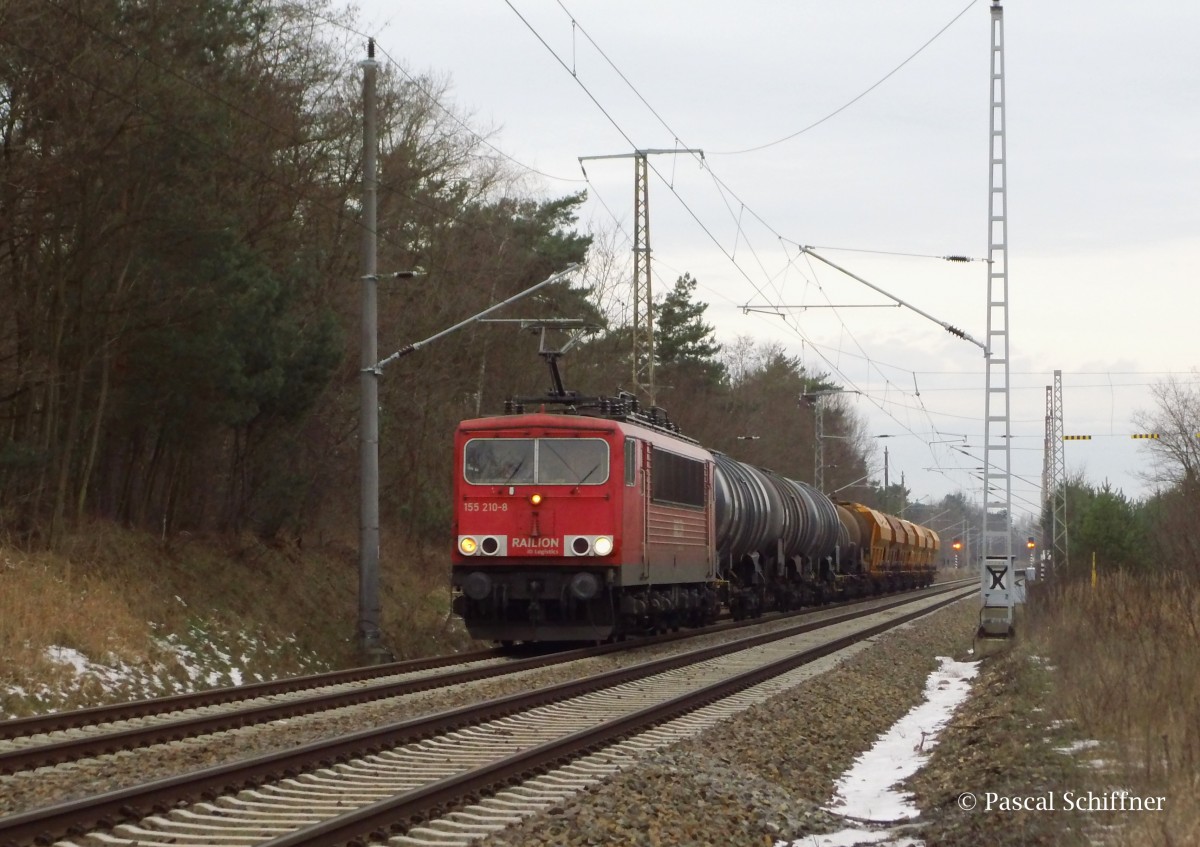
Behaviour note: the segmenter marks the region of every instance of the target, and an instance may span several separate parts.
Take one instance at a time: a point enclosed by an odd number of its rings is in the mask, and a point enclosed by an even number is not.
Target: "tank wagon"
[[[712,451],[683,436],[660,409],[641,410],[634,397],[583,398],[564,392],[548,399],[564,404],[568,413],[524,412],[524,401],[509,401],[507,415],[462,421],[455,435],[453,588],[455,609],[474,638],[499,641],[595,641],[713,622],[725,606],[737,619],[842,598],[930,585],[940,541],[934,531],[856,503],[836,502],[807,484]]]

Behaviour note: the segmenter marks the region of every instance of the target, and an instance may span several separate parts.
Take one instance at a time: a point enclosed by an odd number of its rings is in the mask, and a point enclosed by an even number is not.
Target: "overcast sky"
[[[632,232],[632,161],[589,162],[585,183],[578,157],[687,146],[705,150],[705,167],[689,155],[652,156],[651,232],[656,288],[669,287],[684,270],[696,277],[721,341],[742,335],[778,339],[809,366],[862,393],[844,401],[865,416],[870,433],[888,436],[892,480],[903,474],[914,498],[979,493],[978,460],[951,448],[959,435],[982,456],[983,352],[913,312],[897,308],[789,309],[786,318],[744,311],[742,306],[873,304],[886,298],[796,251],[797,242],[981,341],[985,336],[986,265],[921,257],[987,257],[990,2],[950,0],[895,2],[561,0],[362,0],[360,24],[407,71],[449,75],[455,105],[478,126],[498,129],[491,142],[518,162],[546,175],[530,177],[548,196],[588,189],[587,224],[616,232],[623,251]],[[1096,436],[1066,445],[1068,466],[1139,497],[1151,489],[1136,476],[1145,457],[1131,415],[1152,408],[1148,386],[1172,373],[1192,382],[1200,298],[1192,279],[1200,247],[1200,67],[1194,45],[1200,14],[1197,4],[1066,0],[1042,3],[1005,4],[1009,253],[1012,348],[1014,507],[1019,516],[1040,504],[1045,398],[1055,367],[1064,371],[1065,433]]]

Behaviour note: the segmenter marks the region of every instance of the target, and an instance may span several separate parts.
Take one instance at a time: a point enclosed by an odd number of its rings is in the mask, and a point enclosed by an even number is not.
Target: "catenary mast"
[[[579,162],[606,159],[633,158],[635,167],[634,192],[634,264],[633,277],[631,374],[633,390],[647,398],[649,405],[654,406],[656,399],[652,276],[650,238],[649,187],[649,155],[672,154],[695,154],[704,157],[701,149],[677,148],[673,149],[638,149],[631,153],[580,157]]]
[[[1052,395],[1053,412],[1051,418],[1051,434],[1050,443],[1052,462],[1051,466],[1052,518],[1052,541],[1051,566],[1056,575],[1065,575],[1069,566],[1066,503],[1066,474],[1063,414],[1063,395],[1062,370],[1055,370]]]
[[[986,374],[984,444],[982,554],[981,566],[982,602],[979,631],[981,636],[1006,637],[1012,634],[1015,607],[1012,525],[1010,366],[1009,302],[1003,27],[1003,8],[994,0],[991,9],[990,142],[987,318],[985,365]]]

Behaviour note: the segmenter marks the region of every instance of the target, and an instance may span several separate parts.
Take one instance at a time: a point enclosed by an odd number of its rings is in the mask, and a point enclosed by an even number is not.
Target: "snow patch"
[[[843,817],[864,823],[895,823],[919,817],[919,811],[911,801],[911,795],[894,789],[898,783],[916,772],[927,762],[937,737],[970,691],[971,681],[978,673],[978,662],[958,662],[939,656],[939,667],[927,678],[924,702],[916,706],[877,739],[873,747],[857,758],[853,766],[837,782],[834,800],[828,810]],[[921,847],[922,841],[898,834],[890,829],[872,829],[854,827],[827,834],[806,836],[790,841],[777,841],[774,847],[851,847],[862,844],[878,844],[887,847]]]
[[[53,645],[45,649],[45,654],[48,659],[58,664],[73,666],[76,676],[84,675],[92,665],[89,659],[77,650],[70,648]]]
[[[857,759],[854,766],[837,782],[835,800],[829,811],[855,820],[888,822],[918,817],[920,811],[912,804],[910,795],[893,790],[894,785],[913,774],[925,764],[937,736],[970,690],[970,681],[979,671],[976,663],[961,663],[939,656],[940,667],[931,674],[926,683],[926,700],[912,709],[877,740],[872,748]]]
[[[1086,739],[1073,742],[1069,745],[1055,748],[1056,751],[1066,755],[1070,755],[1099,746],[1100,742],[1096,740]]]
[[[259,668],[273,666],[282,657],[310,672],[328,669],[316,656],[297,650],[295,634],[269,641],[259,633],[224,629],[210,620],[194,619],[182,633],[163,633],[163,624],[148,622],[153,646],[148,660],[133,664],[111,654],[91,658],[75,648],[56,644],[44,648],[42,655],[62,671],[45,681],[22,679],[0,681],[0,720],[24,715],[55,712],[68,703],[118,702],[193,691],[202,687],[240,686],[249,678],[262,682],[264,675]]]

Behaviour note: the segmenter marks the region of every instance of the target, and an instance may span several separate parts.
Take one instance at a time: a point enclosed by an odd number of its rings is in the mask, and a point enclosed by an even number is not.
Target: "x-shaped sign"
[[[986,568],[992,579],[991,585],[988,590],[993,590],[997,589],[1004,590],[1005,587],[1003,583],[1004,577],[1008,571],[1008,566],[1002,566],[996,567],[988,565]]]

